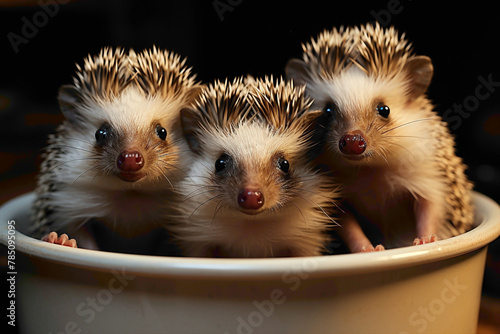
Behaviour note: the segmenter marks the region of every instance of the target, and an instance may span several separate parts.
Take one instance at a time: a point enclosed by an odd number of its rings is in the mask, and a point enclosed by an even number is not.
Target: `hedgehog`
[[[327,242],[326,230],[335,225],[332,213],[338,191],[336,185],[327,175],[314,170],[307,154],[315,121],[323,112],[309,110],[311,101],[304,96],[304,89],[282,79],[274,81],[272,77],[260,79],[245,80],[239,77],[231,81],[216,81],[206,87],[193,105],[181,111],[181,123],[184,134],[190,148],[193,162],[179,188],[184,196],[180,223],[173,226],[172,232],[186,256],[207,257],[276,257],[321,255]]]
[[[422,244],[458,235],[470,229],[473,223],[472,186],[465,173],[466,167],[455,151],[454,138],[426,95],[433,73],[431,58],[414,54],[412,44],[393,27],[383,29],[379,24],[322,31],[318,37],[303,45],[303,59],[290,59],[285,68],[286,75],[296,83],[306,85],[306,94],[314,100],[313,109],[321,109],[330,118],[319,130],[325,132],[324,148],[317,161],[338,178],[343,186],[343,202],[344,212],[340,220],[342,227],[338,231],[351,252],[382,250],[386,248]]]
[[[187,148],[180,133],[179,111],[193,101],[202,88],[179,55],[153,47],[136,54],[132,49],[127,53],[123,49],[105,47],[96,55],[85,58],[82,66],[77,64],[73,84],[61,86],[58,99],[65,120],[49,138],[49,143],[44,153],[36,191],[36,199],[33,206],[33,234],[50,242],[76,247],[76,240],[68,240],[67,232],[77,237],[84,248],[99,248],[94,239],[81,227],[91,220],[97,220],[119,235],[129,238],[143,234],[166,223],[178,196],[176,185],[181,180],[185,163],[180,158],[179,152]],[[59,237],[60,230],[66,233]]]

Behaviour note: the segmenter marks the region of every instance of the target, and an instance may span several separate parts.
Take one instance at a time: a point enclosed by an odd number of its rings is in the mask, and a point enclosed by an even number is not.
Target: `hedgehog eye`
[[[217,173],[221,172],[222,171],[226,168],[229,163],[231,159],[229,155],[225,154],[222,154],[215,162],[215,169]]]
[[[100,128],[96,131],[95,136],[97,145],[101,146],[105,145],[107,141],[111,135],[111,127],[107,122],[103,124],[102,124]]]
[[[288,161],[283,157],[279,157],[277,163],[277,168],[278,168],[285,173],[288,173],[289,171],[290,165]]]
[[[164,128],[159,124],[157,124],[155,130],[157,135],[161,140],[165,140],[167,136],[167,130]]]
[[[388,106],[381,103],[376,106],[376,110],[378,113],[380,115],[385,118],[389,118],[388,117],[390,113],[390,108]]]
[[[331,102],[330,102],[326,104],[323,109],[324,112],[329,114],[333,114],[335,113],[337,109],[335,104]]]

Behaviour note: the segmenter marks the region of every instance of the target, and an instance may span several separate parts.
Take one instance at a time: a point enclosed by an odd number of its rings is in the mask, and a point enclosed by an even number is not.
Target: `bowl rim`
[[[15,234],[15,251],[47,261],[91,270],[110,272],[115,271],[141,276],[156,277],[178,277],[194,279],[257,279],[282,278],[288,274],[302,272],[310,277],[340,276],[387,270],[440,261],[472,252],[486,246],[500,235],[500,206],[490,198],[474,191],[472,196],[478,215],[479,224],[473,229],[461,235],[429,244],[396,248],[379,252],[307,257],[283,258],[253,258],[249,259],[233,258],[197,258],[181,257],[138,255],[62,247],[37,240],[18,231]],[[11,199],[0,208],[0,243],[7,247],[8,243],[8,221],[17,218],[21,209],[32,203],[36,195],[31,192]]]

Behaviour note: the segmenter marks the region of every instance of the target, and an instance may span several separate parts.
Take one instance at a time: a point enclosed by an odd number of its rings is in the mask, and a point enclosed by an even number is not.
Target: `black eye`
[[[167,136],[167,132],[165,128],[164,128],[159,124],[157,124],[156,127],[156,133],[158,137],[162,140],[165,140]]]
[[[376,111],[383,117],[387,119],[390,113],[390,108],[386,105],[382,104],[378,104],[376,107]]]
[[[323,110],[325,113],[329,113],[331,114],[335,113],[336,109],[337,109],[335,104],[330,102],[331,103],[327,103],[323,109]]]
[[[280,157],[277,162],[277,167],[282,171],[285,173],[288,173],[289,171],[290,165],[288,161],[284,157]]]
[[[101,125],[101,127],[96,131],[95,136],[97,145],[102,146],[106,144],[111,135],[111,126],[107,123],[105,123]]]
[[[226,168],[230,161],[230,156],[226,154],[222,154],[215,162],[215,168],[216,172],[220,172],[224,170]]]

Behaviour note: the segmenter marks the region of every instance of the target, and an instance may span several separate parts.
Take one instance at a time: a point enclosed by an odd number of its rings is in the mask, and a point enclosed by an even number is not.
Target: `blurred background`
[[[325,29],[342,25],[356,25],[376,20],[383,26],[394,25],[412,41],[416,53],[432,57],[435,74],[428,93],[438,113],[444,116],[457,140],[457,152],[469,167],[467,173],[474,182],[476,190],[500,202],[500,55],[500,3],[491,1],[446,4],[435,2],[400,0],[371,1],[366,4],[355,1],[321,1],[309,0],[304,2],[233,0],[178,1],[124,0],[76,0],[0,1],[0,204],[13,197],[33,190],[40,161],[39,156],[48,136],[62,119],[58,109],[56,97],[59,86],[71,82],[76,62],[80,63],[87,54],[96,54],[102,46],[118,46],[140,50],[156,45],[187,57],[187,62],[202,81],[248,74],[260,77],[267,74],[282,75],[288,58],[301,56],[301,44]],[[490,246],[485,279],[479,333],[496,333],[494,315],[499,315],[500,244],[498,240]]]

